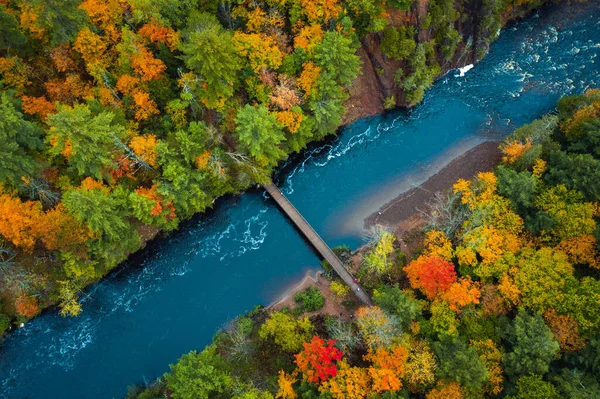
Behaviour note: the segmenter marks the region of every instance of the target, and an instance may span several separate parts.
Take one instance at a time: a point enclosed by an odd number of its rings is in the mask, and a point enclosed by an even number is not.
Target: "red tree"
[[[328,380],[328,379],[337,375],[337,369],[336,362],[342,359],[343,353],[338,349],[333,346],[335,341],[330,339],[326,344],[324,340],[318,336],[314,336],[310,343],[303,343],[304,351],[296,355],[296,364],[309,382],[316,383]]]
[[[440,293],[447,291],[456,280],[457,276],[453,264],[436,256],[428,257],[421,256],[404,268],[413,289],[419,289],[430,299],[434,298]]]

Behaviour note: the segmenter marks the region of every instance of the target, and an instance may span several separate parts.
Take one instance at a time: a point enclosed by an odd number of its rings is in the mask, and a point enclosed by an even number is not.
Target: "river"
[[[259,303],[268,304],[310,268],[318,267],[319,259],[261,190],[254,190],[239,196],[218,200],[213,210],[182,225],[178,231],[157,240],[87,292],[80,318],[63,318],[51,310],[10,335],[0,349],[0,398],[98,399],[123,397],[128,385],[150,381],[161,375],[183,352],[202,348],[223,323]],[[459,153],[485,140],[503,137],[513,129],[550,111],[562,95],[579,93],[600,83],[600,5],[594,4],[549,7],[522,22],[508,26],[485,59],[462,77],[458,71],[451,71],[434,85],[420,105],[410,111],[398,111],[358,121],[344,129],[336,139],[314,145],[285,164],[277,176],[278,185],[306,218],[331,246],[345,244],[355,248],[361,243],[360,231],[364,217],[396,195],[399,190],[419,183]]]

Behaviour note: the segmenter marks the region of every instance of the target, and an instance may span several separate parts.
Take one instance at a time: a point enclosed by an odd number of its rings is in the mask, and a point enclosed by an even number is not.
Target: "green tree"
[[[13,15],[7,12],[5,4],[0,4],[0,50],[4,51],[11,50],[21,52],[26,48],[27,38],[18,28],[19,24]]]
[[[126,200],[119,198],[119,196],[109,192],[105,189],[97,188],[89,190],[81,188],[68,191],[64,193],[63,202],[70,213],[79,222],[85,222],[93,233],[98,236],[105,236],[111,241],[115,242],[124,239],[126,235],[130,232],[131,227],[126,218],[128,216]]]
[[[240,144],[240,149],[251,156],[260,167],[266,168],[274,166],[282,159],[286,156],[285,152],[281,149],[280,144],[285,138],[282,128],[274,114],[270,113],[267,107],[263,105],[255,106],[247,105],[239,111],[235,120],[237,136]]]
[[[409,296],[396,285],[392,286],[384,286],[375,290],[373,296],[374,303],[382,309],[390,314],[394,315],[398,320],[402,329],[406,329],[409,325],[411,321],[417,320],[422,317],[423,301],[419,301]]]
[[[330,134],[334,134],[341,123],[341,117],[345,111],[342,94],[337,88],[338,92],[330,97],[325,96],[315,100],[310,101],[309,106],[314,116],[314,125],[313,130],[314,134],[313,139],[322,138]],[[318,85],[319,89],[318,93],[322,95],[324,94],[323,86],[324,80],[320,79]]]
[[[437,371],[437,375],[442,378],[447,378],[455,381],[469,390],[474,391],[479,391],[488,380],[489,374],[484,361],[477,354],[476,348],[469,346],[461,339],[448,339],[442,341],[434,342],[433,349],[439,361],[439,367]]]
[[[85,25],[87,17],[83,9],[79,8],[80,0],[28,0],[26,1],[20,0],[33,8],[38,16],[35,22],[40,27],[48,31],[50,35],[51,45],[55,45],[68,42],[72,40],[80,29]]]
[[[397,9],[406,11],[410,9],[411,5],[413,2],[413,0],[389,0],[385,3],[387,3],[391,6]]]
[[[270,392],[266,391],[262,391],[258,389],[254,388],[248,388],[247,390],[232,397],[232,399],[272,399],[275,397]]]
[[[297,293],[294,297],[294,300],[304,312],[312,312],[321,309],[325,304],[325,297],[321,293],[319,289],[311,286],[302,292]]]
[[[2,313],[0,313],[0,338],[4,333],[4,332],[10,328],[11,324],[11,318],[8,316]]]
[[[418,103],[423,99],[426,89],[432,85],[434,80],[440,73],[440,66],[435,63],[428,62],[428,52],[431,52],[429,44],[419,43],[411,60],[410,64],[412,73],[405,78],[400,78],[400,84],[406,93],[406,99],[411,106]]]
[[[578,399],[600,398],[600,383],[595,376],[577,369],[562,368],[559,373],[551,378],[551,380],[554,384],[559,392],[561,398]]]
[[[552,383],[544,381],[541,375],[531,374],[520,377],[517,381],[516,386],[516,394],[507,397],[507,399],[560,399],[561,397]]]
[[[510,376],[515,377],[530,373],[544,375],[549,369],[550,362],[557,357],[559,350],[559,344],[554,338],[552,333],[540,315],[530,313],[526,311],[520,311],[511,324],[507,325],[503,332],[505,340],[510,343],[511,347],[504,357],[504,370]]]
[[[452,61],[458,45],[462,39],[459,32],[455,28],[455,23],[458,19],[460,15],[456,8],[455,0],[432,0],[429,4],[429,17],[431,21],[430,27],[441,55],[446,62]]]
[[[424,330],[436,336],[440,339],[443,339],[449,337],[458,337],[458,331],[459,321],[456,316],[456,313],[451,310],[448,303],[445,301],[435,301],[430,305],[431,317],[425,325]]]
[[[591,202],[600,200],[600,186],[598,183],[600,180],[600,161],[596,159],[590,154],[569,154],[562,151],[551,151],[548,156],[549,169],[544,178],[544,182],[549,185],[557,185],[561,184],[572,190],[579,191],[584,195],[586,200]]]
[[[5,183],[7,182],[13,186],[21,186],[21,177],[28,177],[34,174],[37,168],[35,160],[30,151],[41,149],[42,145],[41,136],[42,130],[33,123],[24,120],[22,115],[15,107],[12,100],[6,92],[3,92],[0,98],[0,183]]]
[[[161,143],[158,147],[162,169],[162,175],[159,181],[158,191],[166,200],[172,200],[176,208],[178,217],[182,219],[190,217],[194,214],[205,210],[212,200],[205,190],[208,186],[205,174],[198,170],[194,170],[179,159],[176,158],[176,152],[172,150],[169,146]]]
[[[238,73],[242,67],[240,55],[233,44],[231,32],[224,30],[215,17],[209,14],[193,12],[190,17],[179,48],[183,53],[182,57],[187,67],[198,75],[197,94],[209,108],[220,108],[223,100],[231,97],[238,82]]]
[[[227,397],[226,393],[233,382],[233,379],[225,361],[216,351],[216,345],[210,345],[199,353],[194,351],[182,356],[175,365],[170,365],[171,373],[165,374],[165,379],[168,389],[172,391],[172,397],[175,399],[202,399]]]
[[[133,5],[132,13],[134,22],[138,23],[152,21],[152,20],[161,22],[166,25],[175,28],[179,28],[185,25],[186,19],[189,15],[199,9],[211,14],[216,14],[219,2],[216,0],[131,0]]]
[[[158,144],[156,148],[159,156],[158,162],[162,169],[162,175],[158,180],[158,191],[166,201],[172,200],[177,211],[178,219],[184,219],[190,217],[195,213],[203,211],[210,205],[214,198],[231,190],[230,179],[227,178],[228,166],[223,157],[223,153],[215,138],[211,138],[211,129],[204,122],[193,122],[184,128],[177,130],[169,135],[167,140]],[[205,157],[205,163],[201,169],[196,163],[199,156]]]
[[[356,54],[356,49],[351,39],[333,31],[330,31],[325,33],[322,43],[316,47],[316,56],[317,65],[322,68],[322,77],[324,74],[326,79],[331,79],[340,85],[347,86],[351,84],[356,77],[360,69],[360,59]]]
[[[562,301],[563,296],[576,280],[573,276],[573,269],[571,265],[564,254],[551,248],[545,247],[536,251],[530,248],[524,248],[516,259],[516,271],[514,275],[514,280],[523,297],[522,303],[529,308],[537,312],[542,312],[551,307],[556,308]]]
[[[498,193],[511,201],[511,207],[521,215],[524,215],[532,209],[534,205],[534,201],[539,182],[529,171],[518,172],[503,165],[499,165],[496,171],[496,175],[498,179]]]
[[[555,223],[550,230],[541,232],[548,238],[553,238],[557,240],[561,240],[586,234],[593,234],[597,225],[594,218],[595,210],[593,203],[583,203],[583,195],[579,192],[567,189],[566,185],[559,185],[550,188],[538,195],[535,202],[536,207],[545,212],[552,217]]]
[[[399,27],[389,26],[384,30],[380,47],[384,54],[392,59],[401,60],[408,59],[415,51],[417,46],[414,38],[416,33],[414,27],[410,26],[409,27],[403,26]]]
[[[48,117],[47,123],[50,127],[48,141],[51,146],[49,153],[54,156],[63,155],[67,159],[70,168],[74,170],[79,176],[92,176],[100,180],[103,176],[103,169],[107,167],[115,168],[115,158],[116,144],[127,135],[124,126],[113,124],[114,114],[106,111],[94,116],[87,105],[78,104],[73,107],[60,106],[57,113]]]
[[[356,30],[359,37],[362,37],[370,32],[378,32],[385,28],[387,21],[385,18],[385,12],[386,2],[379,0],[344,0],[346,11],[352,20],[352,25]]]
[[[600,281],[591,277],[583,277],[578,284],[570,284],[569,290],[563,295],[563,299],[557,304],[557,310],[561,313],[570,315],[575,319],[582,334],[587,335],[595,333],[600,330]],[[600,356],[597,364],[598,372],[600,372]],[[598,350],[600,350],[600,338],[597,343]]]

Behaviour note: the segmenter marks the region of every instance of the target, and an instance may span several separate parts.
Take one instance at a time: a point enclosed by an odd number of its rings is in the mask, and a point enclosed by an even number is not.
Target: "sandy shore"
[[[436,192],[442,192],[451,188],[457,179],[472,179],[478,172],[491,170],[498,164],[501,158],[501,153],[498,148],[499,142],[494,141],[481,143],[453,160],[436,174],[421,185],[401,194],[365,219],[363,227],[368,228],[377,224],[391,227],[395,229],[402,221],[407,219],[420,209],[423,209],[426,203],[431,200]]]

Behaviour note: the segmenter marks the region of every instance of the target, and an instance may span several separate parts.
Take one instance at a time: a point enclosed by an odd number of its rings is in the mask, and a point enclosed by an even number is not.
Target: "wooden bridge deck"
[[[284,212],[311,243],[324,259],[328,261],[329,263],[344,282],[348,285],[359,300],[365,305],[373,305],[372,300],[359,284],[355,282],[353,277],[344,267],[342,263],[329,247],[308,223],[293,205],[273,183],[269,183],[262,185],[270,195]]]

